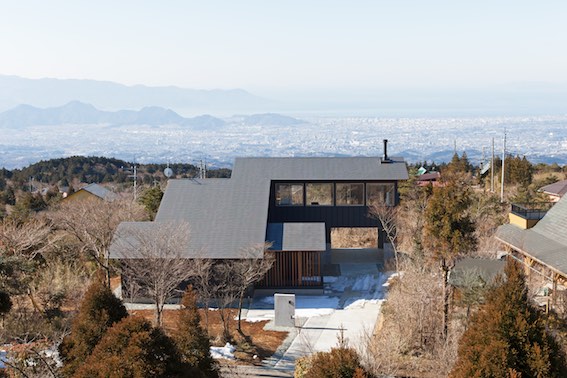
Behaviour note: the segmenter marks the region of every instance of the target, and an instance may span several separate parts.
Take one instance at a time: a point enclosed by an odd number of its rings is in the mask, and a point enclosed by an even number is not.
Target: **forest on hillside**
[[[132,191],[134,179],[134,163],[113,158],[73,156],[73,157],[54,159],[42,161],[21,169],[8,170],[4,168],[0,169],[0,217],[5,216],[18,201],[22,206],[36,210],[42,210],[48,202],[60,199],[63,192],[70,193],[75,191],[88,184],[94,183],[101,184],[116,192],[125,192]],[[136,164],[136,171],[137,185],[141,193],[145,187],[160,185],[166,181],[164,170],[169,166],[173,172],[172,178],[194,178],[200,176],[200,167],[191,164],[179,163],[172,164]],[[206,170],[206,178],[230,178],[231,170],[226,168]]]

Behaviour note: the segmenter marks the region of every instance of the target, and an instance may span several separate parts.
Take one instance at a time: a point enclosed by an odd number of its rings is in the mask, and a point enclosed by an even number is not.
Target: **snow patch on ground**
[[[335,282],[340,278],[336,276],[324,276],[323,278],[323,282],[326,283],[330,283]]]
[[[7,361],[7,351],[5,350],[0,350],[0,369],[4,369],[5,367],[5,366],[4,362]]]
[[[229,343],[226,343],[224,347],[213,347],[215,346],[210,347],[210,352],[212,357],[216,359],[229,359],[233,360],[235,359],[234,355],[235,347]]]

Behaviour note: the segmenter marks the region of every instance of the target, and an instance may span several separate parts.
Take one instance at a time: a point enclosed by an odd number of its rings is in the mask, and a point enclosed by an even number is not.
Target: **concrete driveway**
[[[250,308],[246,313],[246,319],[250,321],[271,320],[265,328],[289,331],[288,337],[272,358],[264,361],[265,373],[269,374],[271,368],[274,373],[281,374],[289,372],[292,377],[296,359],[320,351],[327,351],[338,345],[338,338],[341,333],[350,346],[357,348],[365,346],[365,339],[372,334],[379,316],[385,296],[387,281],[392,274],[380,272],[381,264],[368,264],[354,263],[350,264],[340,264],[341,276],[324,278],[324,295],[296,295],[296,328],[290,328],[274,327],[273,322],[274,315],[273,302],[273,296],[263,297],[255,297]]]

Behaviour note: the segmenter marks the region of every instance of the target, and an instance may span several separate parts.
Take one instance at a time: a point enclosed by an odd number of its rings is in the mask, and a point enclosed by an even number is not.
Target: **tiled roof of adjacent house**
[[[76,192],[78,192],[82,190],[84,190],[104,200],[111,200],[115,198],[116,194],[102,186],[95,183],[93,183],[83,187]]]
[[[564,197],[556,203],[534,227],[530,229],[524,230],[510,224],[503,225],[498,228],[496,236],[498,239],[516,248],[563,274],[567,275],[567,197]]]
[[[563,180],[545,186],[539,189],[539,191],[549,194],[550,194],[562,197],[566,192],[567,194],[567,180]]]

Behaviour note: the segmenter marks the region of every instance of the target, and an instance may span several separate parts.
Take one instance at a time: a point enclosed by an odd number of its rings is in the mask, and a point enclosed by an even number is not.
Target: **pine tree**
[[[432,257],[439,263],[442,275],[444,309],[443,314],[443,336],[446,337],[448,326],[449,299],[448,284],[448,274],[456,258],[460,255],[466,254],[476,247],[475,225],[468,212],[471,202],[470,190],[456,179],[459,175],[455,175],[453,180],[446,182],[445,186],[433,188],[433,192],[429,199],[425,212],[425,224],[423,232],[423,244]]]
[[[205,377],[214,378],[218,378],[218,373],[216,363],[210,354],[210,342],[207,333],[200,324],[200,316],[198,312],[195,293],[190,285],[186,290],[182,300],[183,307],[180,311],[176,330],[173,336],[175,342],[181,354],[182,361],[187,364],[201,371]]]
[[[155,186],[145,190],[138,201],[144,206],[147,213],[150,219],[153,220],[158,211],[161,200],[164,194],[159,186]]]
[[[88,289],[82,302],[78,313],[73,321],[70,335],[65,337],[59,348],[60,354],[64,363],[63,372],[65,376],[72,376],[77,369],[91,353],[109,327],[115,323],[128,316],[127,311],[120,300],[114,296],[110,290],[103,282],[103,277],[98,277]]]
[[[472,318],[469,327],[460,340],[458,360],[450,377],[513,377],[517,376],[528,377],[555,377],[566,376],[559,347],[552,337],[547,332],[541,316],[529,302],[523,274],[517,263],[509,261],[505,270],[506,278],[499,278],[494,289],[488,293],[486,302]]]
[[[77,371],[74,377],[130,377],[134,378],[151,377],[200,377],[199,373],[190,368],[183,365],[179,354],[173,341],[159,328],[155,328],[146,320],[136,317],[127,317],[108,330],[91,354]]]

